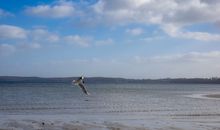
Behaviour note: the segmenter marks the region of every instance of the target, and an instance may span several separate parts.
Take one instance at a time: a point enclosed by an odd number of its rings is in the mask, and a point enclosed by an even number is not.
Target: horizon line
[[[171,79],[220,79],[220,77],[205,77],[207,78],[203,77],[187,77],[189,78],[185,77],[177,77],[173,78],[175,77],[158,78],[131,78],[117,77],[97,76],[85,76],[83,77],[90,78],[105,78],[120,79],[125,79],[140,80],[156,80]],[[4,76],[0,75],[0,77],[10,77],[25,78],[76,78],[81,76],[64,76],[62,77],[60,76],[51,77],[47,76],[49,77],[39,76],[11,76],[13,75],[8,76]]]

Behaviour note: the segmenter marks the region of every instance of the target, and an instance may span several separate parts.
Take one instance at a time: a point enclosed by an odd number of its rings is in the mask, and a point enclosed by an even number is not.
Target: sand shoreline
[[[200,118],[192,116],[186,116],[188,117],[182,116],[157,116],[159,117],[151,116],[142,116],[146,119],[141,119],[141,114],[133,119],[129,118],[119,119],[120,115],[116,116],[112,115],[107,116],[103,116],[97,120],[96,115],[91,115],[87,118],[88,115],[31,115],[0,115],[0,130],[205,130],[216,129],[220,129],[220,124],[215,121],[219,121],[219,117],[207,116],[204,118],[200,117]],[[99,120],[102,118],[104,118],[103,120]]]
[[[207,93],[205,94],[198,94],[184,95],[187,97],[201,99],[205,99],[216,100],[220,100],[220,93]]]
[[[0,127],[0,130],[18,130],[22,129],[29,130],[149,130],[149,129],[142,127],[130,126],[118,123],[107,122],[99,123],[94,122],[92,123],[88,123],[77,121],[64,122],[60,121],[47,121],[25,120],[20,121],[14,120],[4,122]]]
[[[220,98],[220,94],[207,94],[209,95],[205,95],[205,97],[212,98]]]

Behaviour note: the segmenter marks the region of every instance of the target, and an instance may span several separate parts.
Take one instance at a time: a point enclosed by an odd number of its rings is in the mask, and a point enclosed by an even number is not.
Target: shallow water
[[[188,85],[180,84],[88,84],[87,88],[91,95],[89,96],[84,95],[80,89],[69,84],[32,84],[28,83],[26,84],[0,84],[0,114],[73,114],[85,113],[89,114],[112,113],[136,113],[143,112],[149,115],[175,115],[204,114],[220,114],[220,101],[216,100],[209,100],[186,97],[189,95],[202,94],[216,92],[220,91],[220,85],[204,85],[186,84]]]
[[[205,130],[220,129],[220,100],[212,99],[201,96],[203,95],[215,93],[220,93],[220,85],[198,84],[87,84],[87,88],[91,95],[89,96],[85,95],[78,87],[74,87],[69,84],[32,84],[28,83],[24,84],[0,84],[0,128],[16,128],[25,129],[31,125],[35,130],[35,127],[44,128],[40,125],[42,121],[51,122],[55,125],[47,126],[62,130],[64,127],[71,126],[70,128],[77,126],[90,130],[99,129],[100,124],[104,130],[113,129],[112,125],[117,129],[120,125],[120,129],[134,129],[134,126],[149,129],[163,130],[172,129],[195,130]],[[63,124],[58,124],[55,122],[63,122]],[[124,128],[124,124],[129,125]]]

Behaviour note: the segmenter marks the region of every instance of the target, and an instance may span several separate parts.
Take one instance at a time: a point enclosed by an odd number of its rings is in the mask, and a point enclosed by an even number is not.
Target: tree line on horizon
[[[173,78],[155,79],[133,79],[117,78],[99,77],[87,77],[86,79],[85,77],[85,82],[89,84],[90,83],[96,84],[103,83],[113,84],[126,83],[140,83],[144,84],[155,83],[164,83],[162,84],[169,83],[178,83],[185,84],[189,83],[200,84],[220,84],[220,78],[216,77],[208,78]],[[71,83],[73,79],[75,79],[78,77],[69,77],[51,78],[33,77],[28,77],[10,76],[0,76],[0,83]]]

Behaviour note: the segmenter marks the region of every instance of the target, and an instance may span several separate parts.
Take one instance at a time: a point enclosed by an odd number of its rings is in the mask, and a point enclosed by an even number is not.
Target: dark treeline
[[[165,84],[169,83],[184,84],[220,84],[220,78],[178,78],[154,79],[134,79],[116,78],[97,77],[88,77],[84,79],[86,83],[97,84],[105,83],[108,84],[121,84],[132,83],[151,84],[161,83]],[[73,79],[76,79],[76,77],[70,77],[54,78],[50,78],[32,77],[26,77],[8,76],[0,76],[0,83],[71,83]]]

